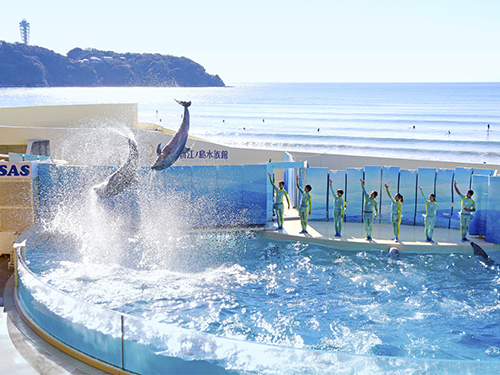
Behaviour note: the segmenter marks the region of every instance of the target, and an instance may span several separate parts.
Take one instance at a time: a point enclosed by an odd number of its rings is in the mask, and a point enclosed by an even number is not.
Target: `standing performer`
[[[474,190],[468,190],[465,196],[461,194],[457,186],[456,180],[454,180],[454,186],[455,190],[462,200],[461,202],[460,223],[460,230],[462,238],[461,241],[470,241],[466,237],[468,232],[470,223],[472,218],[472,212],[476,212],[476,206],[474,200],[471,198],[474,193]]]
[[[377,216],[378,212],[378,207],[377,203],[375,199],[378,195],[378,191],[372,191],[370,195],[366,192],[364,184],[364,180],[360,179],[363,192],[367,197],[364,202],[363,215],[364,226],[366,235],[366,240],[370,241],[372,240],[373,222]],[[373,213],[373,209],[375,209],[375,213]]]
[[[283,228],[284,216],[283,197],[285,197],[287,201],[288,205],[288,209],[290,209],[290,203],[288,195],[284,187],[284,181],[279,182],[279,187],[276,186],[273,181],[270,173],[268,173],[270,181],[273,187],[276,192],[276,202],[274,205],[276,212],[278,226],[278,230],[284,229]]]
[[[310,192],[312,189],[311,185],[306,185],[304,189],[301,188],[299,182],[299,176],[297,176],[297,186],[299,190],[302,195],[300,209],[300,217],[302,229],[301,233],[307,233],[308,217],[311,213],[312,201]]]
[[[335,194],[333,188],[333,184],[332,186],[333,181],[329,178],[331,192],[334,197],[334,201],[333,203],[334,207],[333,211],[333,215],[335,230],[335,237],[341,237],[342,226],[343,222],[343,218],[345,210],[345,201],[343,197],[343,193],[344,193],[342,189],[338,189]]]
[[[428,199],[424,196],[423,190],[419,185],[419,188],[422,194],[424,201],[426,201],[425,227],[426,242],[435,243],[432,239],[433,234],[433,230],[436,222],[436,217],[437,207],[436,198],[435,194],[429,194]]]
[[[400,227],[402,210],[403,197],[399,192],[392,198],[387,184],[384,184],[386,188],[386,191],[392,203],[391,206],[391,220],[393,231],[395,237],[391,239],[398,243],[398,239],[400,231]]]

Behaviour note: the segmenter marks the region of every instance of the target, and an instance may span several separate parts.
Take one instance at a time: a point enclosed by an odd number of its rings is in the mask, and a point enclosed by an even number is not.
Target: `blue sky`
[[[67,0],[63,1],[25,0],[2,0],[0,10],[0,39],[9,42],[20,42],[19,22],[24,18],[31,24],[30,44],[41,46],[65,55],[73,47],[85,48],[90,47],[118,52],[157,53],[188,57],[204,66],[210,74],[219,74],[226,83],[259,82],[441,82],[500,81],[500,0],[264,0],[162,0],[121,1],[107,0]]]

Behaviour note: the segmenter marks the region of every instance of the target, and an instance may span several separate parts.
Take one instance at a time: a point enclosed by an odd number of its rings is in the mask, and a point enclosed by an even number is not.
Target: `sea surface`
[[[115,103],[138,103],[139,121],[152,123],[176,130],[179,126],[182,109],[173,99],[192,100],[190,134],[230,146],[236,146],[322,153],[331,153],[487,163],[500,164],[500,83],[253,83],[231,85],[221,88],[0,88],[0,107],[76,104]]]

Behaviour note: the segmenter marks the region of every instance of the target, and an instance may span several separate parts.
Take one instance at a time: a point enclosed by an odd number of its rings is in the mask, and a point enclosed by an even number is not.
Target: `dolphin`
[[[392,246],[389,250],[389,256],[394,259],[399,258],[399,252],[397,248],[393,247]]]
[[[470,242],[471,247],[472,246],[474,253],[474,255],[478,255],[481,256],[486,259],[488,258],[488,256],[485,252],[480,246],[473,242]]]
[[[128,187],[138,184],[137,170],[138,162],[138,147],[136,141],[128,138],[129,150],[129,154],[127,159],[124,164],[103,182],[93,187],[97,195],[102,198],[109,198],[118,194]]]
[[[186,140],[187,142],[190,123],[190,117],[188,108],[191,104],[191,101],[188,102],[175,100],[184,107],[184,112],[182,124],[176,134],[172,138],[168,144],[161,149],[161,142],[157,148],[157,154],[158,156],[154,164],[151,168],[155,170],[162,170],[169,167],[177,160],[180,155],[190,151],[186,146]]]

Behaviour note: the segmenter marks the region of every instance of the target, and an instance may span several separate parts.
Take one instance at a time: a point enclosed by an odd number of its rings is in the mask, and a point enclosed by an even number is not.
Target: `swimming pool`
[[[153,346],[157,355],[176,356],[189,361],[204,360],[228,370],[271,373],[314,373],[346,371],[363,363],[368,373],[392,366],[412,372],[422,368],[440,370],[456,368],[495,373],[500,367],[500,296],[499,292],[500,266],[494,262],[467,255],[409,254],[394,260],[379,250],[341,251],[328,247],[300,242],[272,242],[249,231],[202,232],[164,238],[163,244],[152,244],[140,234],[129,238],[119,257],[110,248],[111,256],[91,257],[81,251],[81,243],[42,232],[34,235],[36,246],[27,247],[26,261],[30,269],[42,282],[79,300],[117,313],[145,325],[146,337],[136,337],[135,342],[145,346]],[[162,330],[166,328],[196,334],[199,349],[176,350],[172,344],[166,348]],[[69,319],[74,319],[74,311],[65,311],[61,304],[53,304],[49,295],[38,294],[40,302]],[[224,347],[211,341],[224,340],[241,349],[221,352],[205,346]],[[274,356],[285,356],[287,364],[272,358],[268,350],[275,350]],[[254,355],[263,349],[268,354]]]

